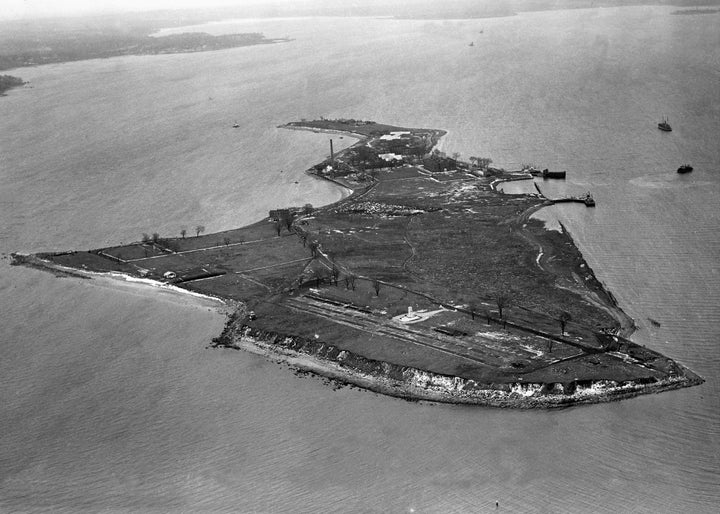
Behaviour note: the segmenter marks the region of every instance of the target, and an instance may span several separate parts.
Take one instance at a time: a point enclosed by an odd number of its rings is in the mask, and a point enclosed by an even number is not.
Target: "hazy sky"
[[[20,18],[64,15],[93,14],[105,12],[136,11],[144,11],[162,9],[178,9],[198,7],[233,6],[241,6],[248,3],[258,3],[258,0],[0,0],[0,18]],[[293,0],[272,0],[272,3],[289,3]]]

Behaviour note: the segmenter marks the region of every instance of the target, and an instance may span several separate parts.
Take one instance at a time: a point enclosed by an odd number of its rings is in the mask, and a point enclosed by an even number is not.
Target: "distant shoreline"
[[[696,8],[698,9],[693,9],[679,10],[671,12],[670,14],[675,15],[704,15],[711,14],[720,13],[720,9],[704,9]]]
[[[5,96],[5,92],[11,89],[21,87],[24,85],[29,84],[21,78],[9,75],[0,75],[0,96]]]
[[[13,52],[0,56],[0,70],[14,69],[25,67],[126,56],[193,53],[213,51],[250,46],[290,42],[289,38],[279,38],[269,39],[259,33],[243,33],[215,36],[210,34],[195,32],[153,37],[146,34],[130,35],[109,34],[93,37],[80,34],[77,42],[68,35],[54,35],[41,36],[39,42],[33,41],[16,44],[19,48]],[[87,37],[87,45],[82,44]]]

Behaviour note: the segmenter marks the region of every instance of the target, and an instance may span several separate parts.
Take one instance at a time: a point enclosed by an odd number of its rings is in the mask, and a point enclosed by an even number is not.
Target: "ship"
[[[667,117],[665,117],[662,122],[658,123],[658,129],[669,132],[673,130],[672,129],[668,122],[668,121]]]
[[[543,179],[563,179],[563,181],[566,177],[566,171],[549,171],[547,168],[542,171],[542,175]]]
[[[677,173],[683,174],[686,173],[693,171],[693,167],[688,164],[684,164],[677,169]]]
[[[551,178],[552,179],[566,179],[566,171],[550,171],[547,168],[543,170],[538,170],[532,167],[527,168],[527,172],[533,176],[539,176],[545,179]]]

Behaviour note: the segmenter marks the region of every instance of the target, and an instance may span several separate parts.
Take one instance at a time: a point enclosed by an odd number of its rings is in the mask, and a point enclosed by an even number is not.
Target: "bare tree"
[[[472,321],[473,320],[475,319],[475,316],[478,310],[478,304],[475,300],[471,300],[468,304],[468,308],[470,311]]]
[[[180,233],[183,239],[185,239],[187,232],[188,231],[184,228],[182,229],[181,229]]]
[[[142,236],[142,242],[145,243],[149,242],[151,238],[149,237],[151,236],[146,233],[143,233]]]
[[[226,246],[229,246],[231,239],[228,237],[224,237],[223,241]]]
[[[567,324],[572,318],[570,314],[566,311],[562,311],[559,316],[558,320],[561,326],[561,335],[565,335],[565,329]]]
[[[153,243],[157,243],[160,239],[159,233],[155,232],[152,235],[152,241]]]
[[[314,212],[314,208],[312,204],[308,203],[307,202],[304,206],[303,210],[304,214],[309,215],[313,213]]]
[[[483,169],[487,169],[488,166],[493,162],[492,159],[488,158],[476,158],[476,163],[479,168]]]
[[[311,240],[308,245],[311,253],[312,258],[316,258],[318,256],[319,252],[319,243],[315,240]]]
[[[293,224],[293,217],[292,213],[288,212],[284,213],[282,218],[282,222],[286,227],[287,231],[290,232]]]
[[[315,269],[314,273],[316,288],[319,288],[323,281],[324,281],[324,277],[322,273],[320,271],[316,270]]]
[[[196,237],[199,237],[200,233],[204,232],[205,231],[205,227],[202,225],[197,225],[195,228],[196,233]]]
[[[502,320],[503,316],[503,309],[508,306],[510,302],[510,298],[508,293],[504,289],[497,294],[496,300],[496,304],[498,308],[499,316]]]
[[[334,262],[331,271],[331,276],[335,286],[337,287],[338,279],[340,274],[340,270],[338,268]]]

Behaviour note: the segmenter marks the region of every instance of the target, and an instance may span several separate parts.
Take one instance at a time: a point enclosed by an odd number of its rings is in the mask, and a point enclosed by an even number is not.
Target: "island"
[[[217,17],[167,12],[153,14],[136,14],[128,13],[116,16],[103,16],[31,20],[0,20],[0,70],[7,70],[21,67],[113,57],[214,51],[246,46],[289,42],[289,38],[267,38],[261,33],[243,33],[214,35],[202,32],[186,32],[162,35],[160,31],[213,20]]]
[[[4,96],[6,91],[12,88],[23,86],[27,82],[24,82],[21,78],[9,75],[0,75],[0,96]]]
[[[553,202],[540,194],[504,194],[497,186],[507,180],[532,180],[534,168],[510,171],[492,167],[490,158],[449,156],[437,149],[443,130],[401,127],[354,119],[319,120],[291,122],[278,128],[329,133],[329,155],[306,172],[347,189],[348,195],[336,203],[322,207],[277,205],[265,219],[241,228],[206,235],[204,225],[171,237],[145,233],[137,243],[83,251],[70,251],[13,256],[13,263],[84,277],[102,274],[218,298],[233,308],[223,332],[213,340],[213,347],[248,350],[339,382],[406,399],[520,408],[547,408],[608,401],[700,384],[704,380],[681,364],[627,339],[636,327],[591,270],[567,230],[550,230],[530,215]],[[335,153],[332,138],[357,138],[355,144]]]

